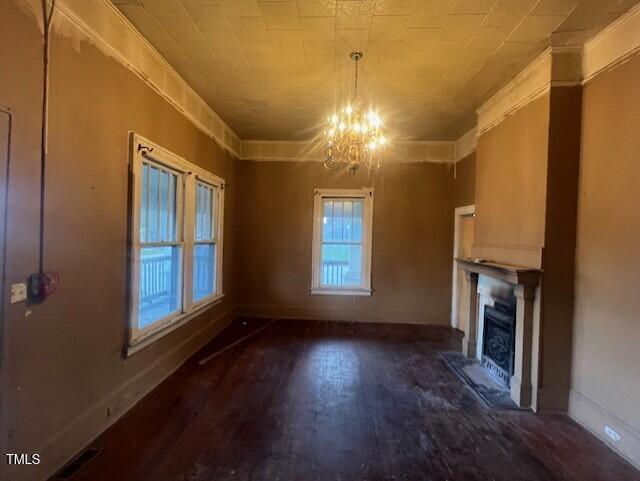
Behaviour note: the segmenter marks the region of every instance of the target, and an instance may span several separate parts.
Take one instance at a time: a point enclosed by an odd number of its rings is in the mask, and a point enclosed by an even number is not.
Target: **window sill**
[[[170,323],[149,332],[134,341],[130,341],[125,350],[125,357],[129,357],[145,348],[166,335],[180,327],[206,310],[220,303],[224,297],[224,293],[212,298],[195,306],[193,310],[187,313],[181,314],[174,319]]]
[[[311,288],[311,295],[326,295],[349,296],[372,296],[372,290],[368,288],[360,288],[354,287],[356,288]]]

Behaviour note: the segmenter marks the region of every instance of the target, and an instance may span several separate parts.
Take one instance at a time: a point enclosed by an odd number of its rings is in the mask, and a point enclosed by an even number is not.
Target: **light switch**
[[[11,285],[10,298],[10,302],[12,304],[25,301],[27,297],[27,288],[25,283],[17,283]]]

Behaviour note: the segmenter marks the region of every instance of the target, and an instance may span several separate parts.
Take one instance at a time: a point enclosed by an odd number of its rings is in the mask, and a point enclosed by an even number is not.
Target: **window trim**
[[[312,250],[312,268],[311,295],[367,296],[372,296],[371,279],[371,269],[373,222],[373,189],[364,187],[359,189],[314,189],[313,231]],[[333,198],[346,198],[363,199],[362,234],[362,286],[346,286],[342,288],[337,286],[325,287],[321,285],[320,272],[323,221],[322,206],[323,200]]]
[[[207,308],[219,303],[224,296],[223,290],[222,267],[223,261],[224,189],[225,183],[223,179],[131,131],[130,136],[130,153],[131,195],[130,212],[129,270],[127,331],[125,351],[126,356],[135,353],[189,321]],[[176,202],[178,229],[177,243],[182,246],[180,275],[181,283],[181,304],[177,312],[168,315],[141,329],[137,327],[140,290],[140,257],[143,244],[140,240],[140,215],[142,191],[142,167],[145,160],[152,162],[177,173],[179,186],[176,190]],[[196,180],[210,185],[216,188],[217,196],[216,213],[217,217],[216,230],[216,256],[215,288],[214,293],[196,302],[192,301],[193,275],[194,225],[195,207],[195,190]],[[153,149],[147,153],[138,148],[140,144]]]

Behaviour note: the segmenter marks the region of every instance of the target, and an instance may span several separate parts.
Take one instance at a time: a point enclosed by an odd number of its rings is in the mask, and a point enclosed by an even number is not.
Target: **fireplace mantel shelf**
[[[522,285],[526,287],[534,287],[538,285],[540,275],[542,271],[538,269],[499,263],[491,261],[478,261],[468,258],[455,258],[456,262],[466,271],[488,276],[499,279],[514,285]]]

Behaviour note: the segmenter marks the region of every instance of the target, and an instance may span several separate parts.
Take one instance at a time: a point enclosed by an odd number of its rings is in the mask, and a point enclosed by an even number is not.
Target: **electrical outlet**
[[[617,443],[621,442],[621,437],[618,432],[617,432],[609,426],[605,426],[604,430],[607,436],[612,440]]]
[[[27,298],[27,287],[25,283],[18,283],[11,285],[10,292],[10,303],[14,304],[15,303],[24,302]]]

